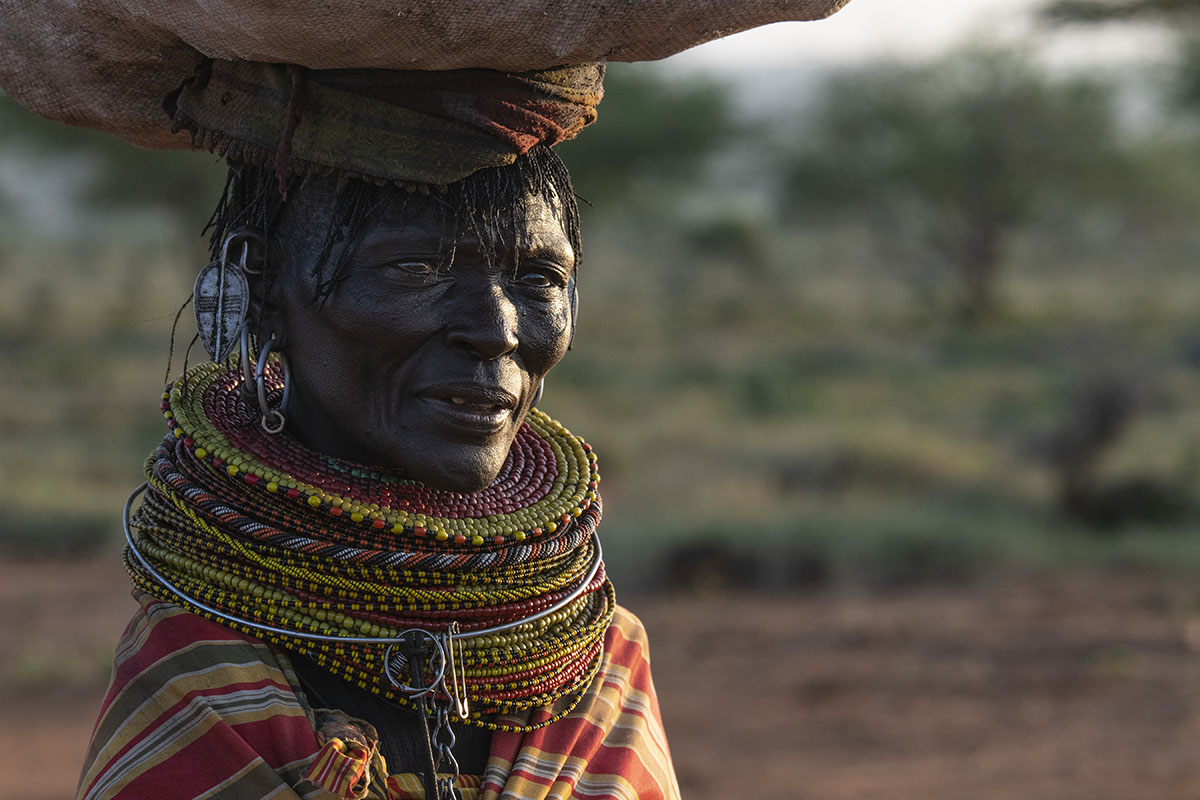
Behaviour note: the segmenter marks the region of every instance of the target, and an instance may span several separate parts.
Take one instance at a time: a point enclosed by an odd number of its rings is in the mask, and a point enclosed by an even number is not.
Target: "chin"
[[[495,478],[495,476],[485,477],[472,476],[468,479],[458,480],[439,486],[430,485],[434,488],[466,494],[469,494],[483,490],[489,486]]]
[[[439,473],[425,478],[413,478],[419,482],[433,489],[468,494],[483,490],[494,481],[499,469],[495,472],[483,475],[472,472]]]
[[[463,493],[471,493],[479,491],[487,487],[496,479],[507,457],[507,449],[499,455],[486,448],[487,452],[471,452],[459,454],[459,458],[445,458],[434,464],[424,463],[413,469],[403,470],[407,476],[433,489]]]

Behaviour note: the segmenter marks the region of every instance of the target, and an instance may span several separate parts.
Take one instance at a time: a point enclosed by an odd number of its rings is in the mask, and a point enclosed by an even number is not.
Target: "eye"
[[[517,279],[521,284],[535,288],[545,289],[566,287],[568,280],[568,272],[563,266],[553,262],[539,259],[531,259],[522,262],[518,271]]]
[[[429,276],[437,273],[437,266],[432,260],[424,259],[406,259],[394,263],[394,267],[402,271],[412,275],[423,276]]]

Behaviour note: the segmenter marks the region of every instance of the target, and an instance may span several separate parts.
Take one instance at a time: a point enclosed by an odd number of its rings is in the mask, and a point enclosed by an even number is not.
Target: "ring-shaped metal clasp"
[[[393,642],[389,644],[384,657],[384,668],[385,674],[392,686],[413,698],[434,695],[439,686],[444,686],[444,679],[447,668],[447,657],[442,643],[436,635],[424,629],[413,628],[402,631]],[[393,649],[410,633],[418,634],[428,639],[433,645],[435,649],[430,665],[436,673],[426,687],[416,687],[404,684],[396,674],[399,665],[407,663],[407,659],[393,659]]]

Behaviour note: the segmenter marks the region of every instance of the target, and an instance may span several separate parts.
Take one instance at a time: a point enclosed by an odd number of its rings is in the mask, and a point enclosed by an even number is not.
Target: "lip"
[[[451,422],[454,427],[486,433],[491,433],[501,429],[509,422],[518,404],[517,398],[511,393],[498,387],[469,383],[447,383],[428,387],[419,393],[420,398],[432,405],[436,413]]]

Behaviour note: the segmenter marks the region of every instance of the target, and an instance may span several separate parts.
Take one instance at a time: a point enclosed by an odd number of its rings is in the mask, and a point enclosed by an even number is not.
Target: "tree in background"
[[[598,209],[625,209],[656,197],[645,197],[650,186],[672,184],[677,191],[692,177],[703,171],[708,160],[733,137],[733,113],[727,90],[721,84],[701,78],[666,78],[661,71],[621,64],[609,66],[605,81],[605,95],[597,123],[577,139],[564,143],[557,148],[570,169],[579,194]]]
[[[1065,22],[1101,22],[1142,19],[1166,21],[1174,21],[1189,15],[1200,21],[1200,0],[1058,0],[1046,6],[1043,13],[1051,20]]]
[[[993,49],[961,52],[927,65],[883,64],[835,76],[824,84],[813,104],[791,128],[780,156],[782,207],[794,218],[810,219],[830,214],[853,215],[864,220],[890,260],[916,280],[924,297],[965,325],[978,322],[994,310],[998,277],[1011,236],[1046,207],[1081,201],[1094,191],[1098,173],[1112,160],[1115,138],[1110,89],[1098,82],[1080,79],[1052,80],[1018,54]]]
[[[1175,62],[1176,78],[1171,99],[1177,109],[1195,114],[1200,112],[1200,0],[1058,0],[1043,7],[1042,16],[1053,24],[1086,24],[1128,22],[1141,22],[1164,26],[1178,37]]]

